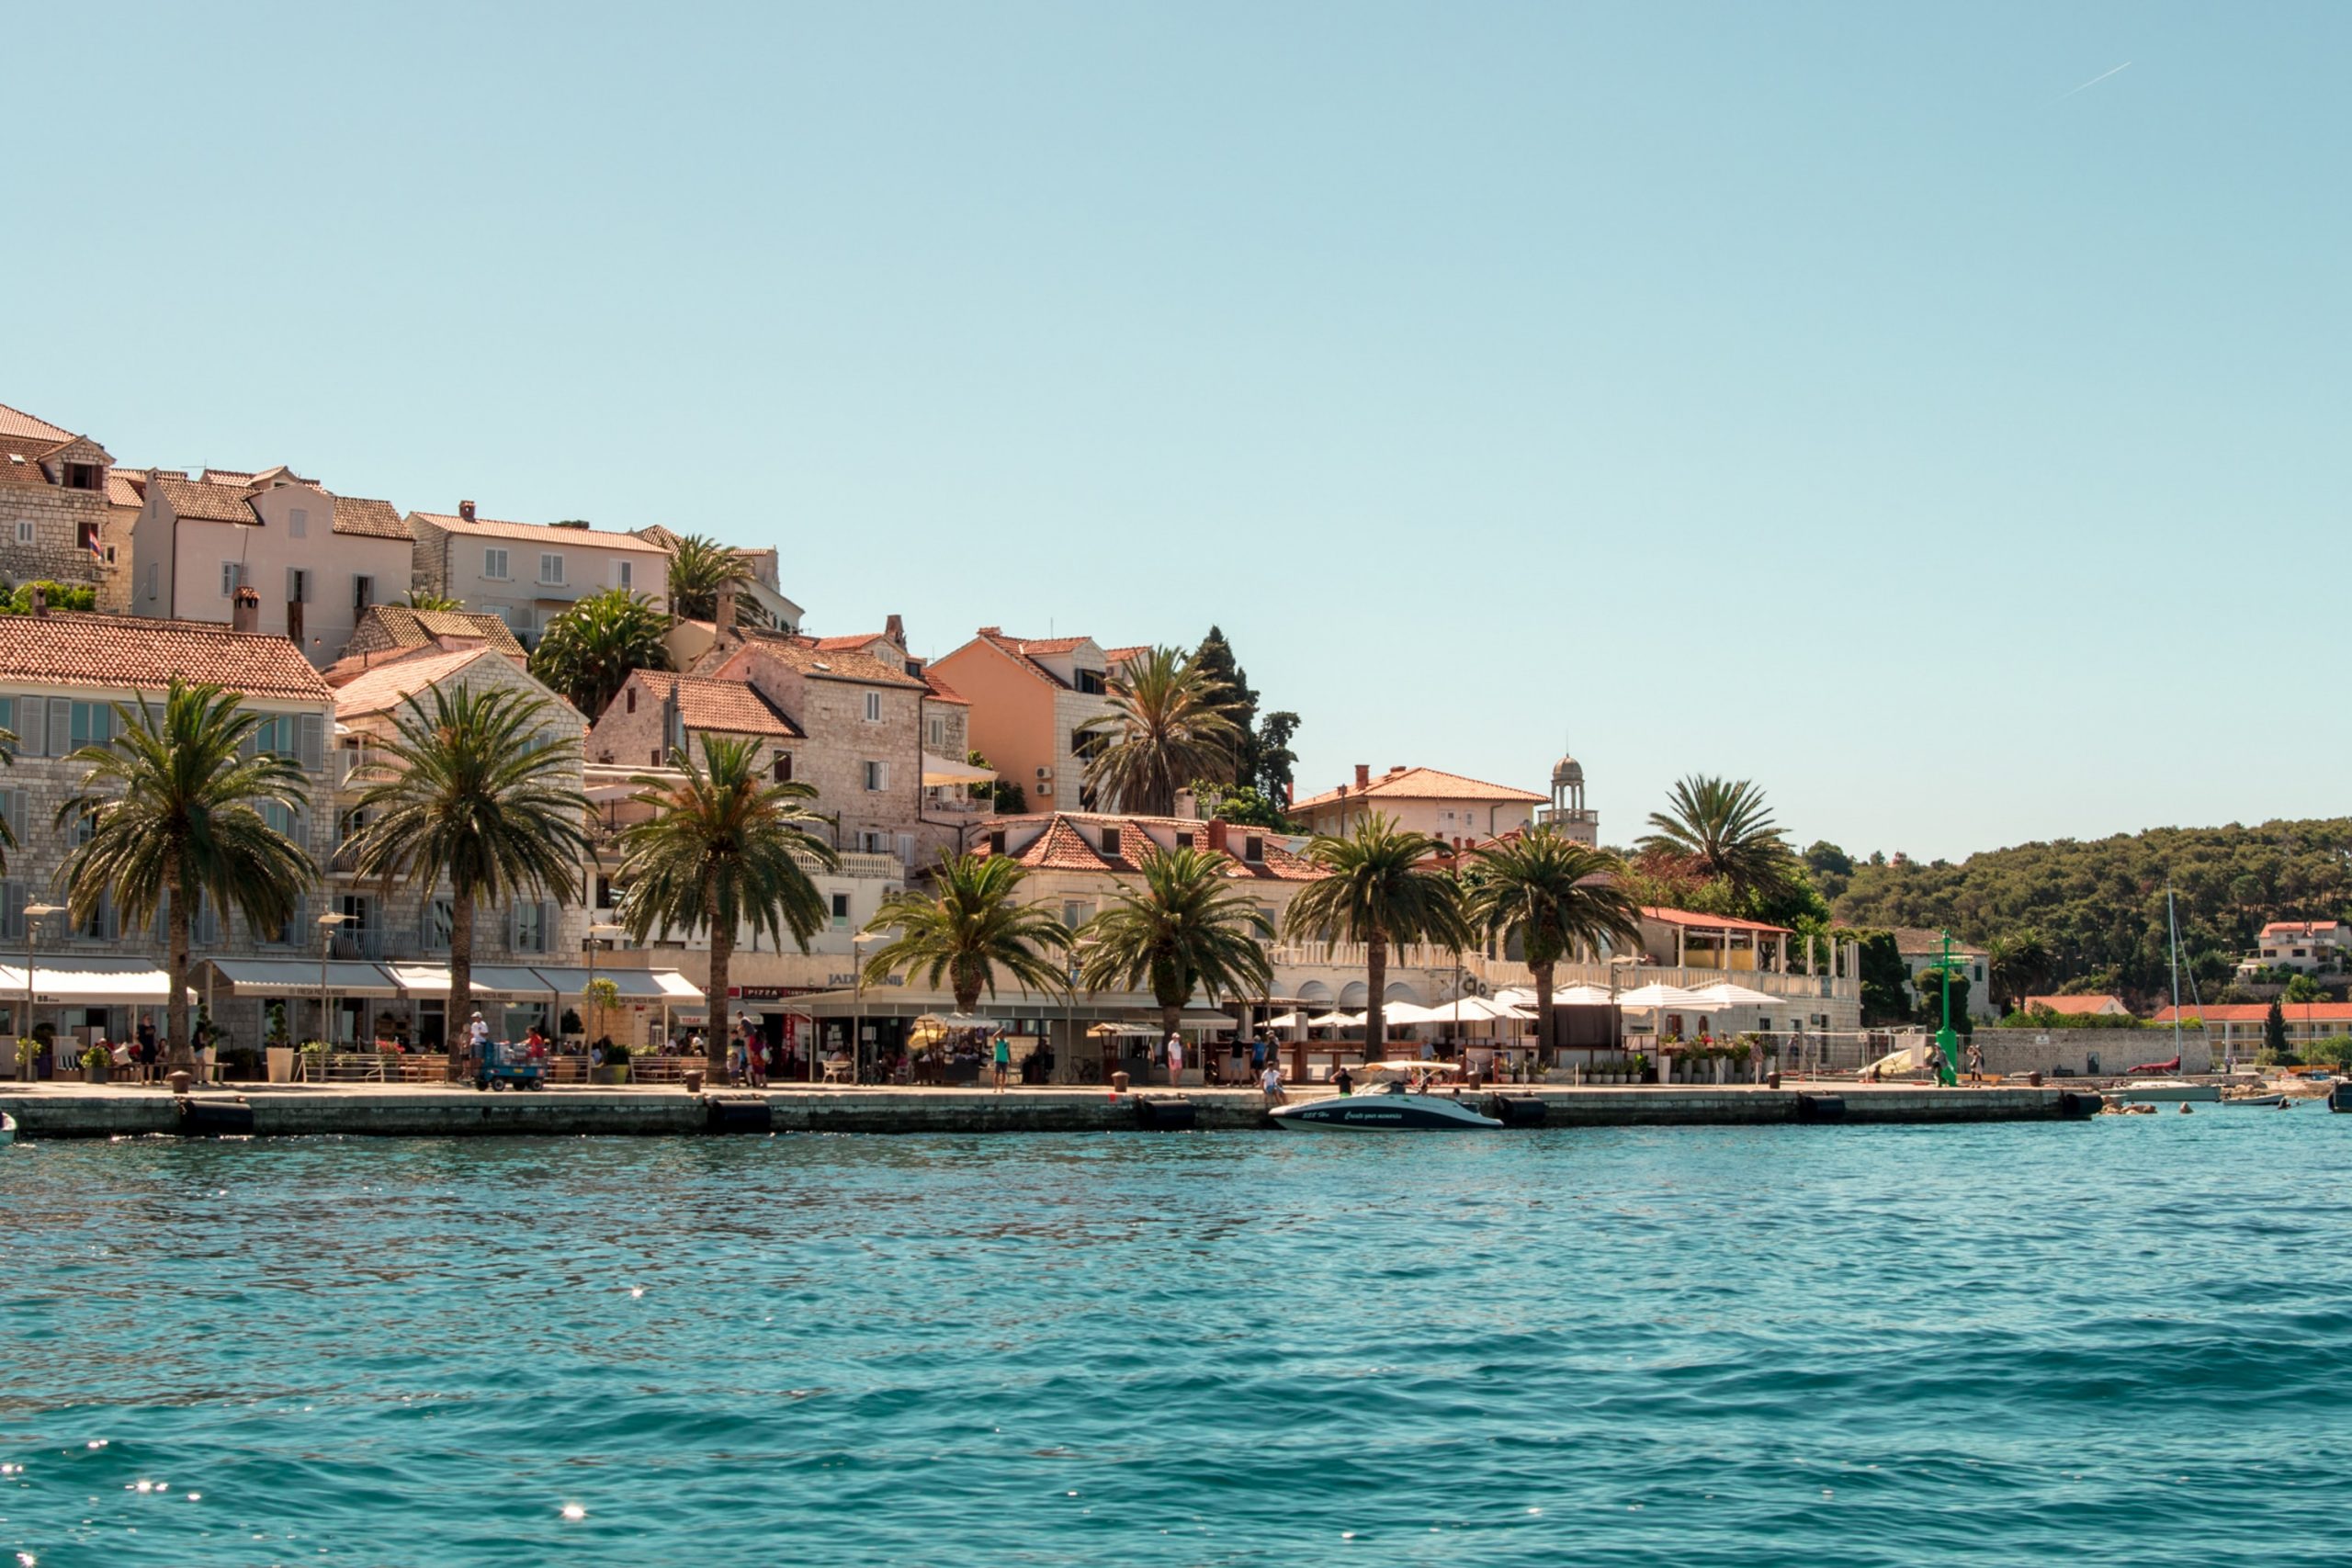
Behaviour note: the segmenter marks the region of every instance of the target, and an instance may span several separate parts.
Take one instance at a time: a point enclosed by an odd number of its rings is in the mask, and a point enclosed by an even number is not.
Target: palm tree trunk
[[[469,1081],[473,1076],[469,1026],[471,1011],[470,978],[476,911],[471,892],[464,887],[453,888],[451,923],[450,985],[445,1013],[445,1043],[447,1055],[447,1079],[451,1082]]]
[[[190,898],[184,874],[175,866],[167,916],[167,969],[170,987],[166,1010],[166,1064],[169,1070],[186,1070],[192,1066],[187,992],[189,960]]]
[[[1555,965],[1549,962],[1539,964],[1530,964],[1538,993],[1538,1021],[1537,1048],[1539,1064],[1547,1061],[1546,1054],[1557,1050],[1556,1010],[1554,996]]]
[[[729,973],[736,937],[735,930],[714,914],[710,921],[709,1009],[711,1026],[706,1039],[707,1081],[715,1086],[724,1084],[727,1070],[731,1011],[729,999]]]
[[[1370,1061],[1385,1059],[1385,986],[1387,953],[1385,937],[1375,935],[1366,942],[1367,984],[1368,989],[1365,1034],[1365,1060]]]

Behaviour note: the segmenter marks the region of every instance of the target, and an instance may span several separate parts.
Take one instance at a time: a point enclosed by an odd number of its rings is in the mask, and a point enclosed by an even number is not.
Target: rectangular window
[[[364,615],[374,603],[374,592],[372,576],[356,573],[353,580],[353,604],[355,615]]]
[[[1005,829],[990,829],[989,836],[989,852],[993,855],[1001,855],[1007,852],[1008,837]]]
[[[16,716],[16,700],[9,696],[0,696],[0,729],[5,729],[13,734],[17,733]]]
[[[927,744],[935,751],[942,750],[945,745],[945,724],[943,717],[933,716],[927,721]]]
[[[1194,847],[1194,835],[1192,831],[1180,829],[1175,832],[1174,837],[1175,846],[1179,849],[1189,849]]]
[[[1262,862],[1263,856],[1263,839],[1257,835],[1247,835],[1244,840],[1243,858],[1246,863],[1256,863]]]
[[[305,508],[290,508],[288,513],[288,532],[289,538],[299,539],[307,538],[308,513]]]
[[[36,525],[33,521],[27,519],[19,519],[16,525],[16,540],[19,546],[31,546],[35,541]]]
[[[447,953],[452,945],[454,928],[454,908],[452,898],[435,897],[430,901],[426,908],[422,934],[424,944],[428,951]]]
[[[1079,729],[1072,732],[1070,738],[1070,751],[1080,761],[1091,761],[1107,750],[1111,742],[1109,735],[1102,730]]]
[[[311,574],[307,570],[290,567],[288,570],[287,588],[287,597],[289,604],[309,604],[310,598]]]
[[[538,953],[546,950],[546,927],[543,906],[537,903],[528,903],[516,906],[514,911],[514,939],[513,945],[516,952]]]
[[[865,694],[865,717],[867,722],[879,722],[882,717],[882,699],[880,694],[870,692]]]
[[[616,585],[625,591],[633,589],[633,562],[624,559],[615,562]]]
[[[605,875],[600,875],[595,878],[595,908],[602,909],[608,909],[613,907],[612,884],[610,877]]]
[[[485,548],[482,573],[486,579],[503,581],[508,578],[508,552],[502,548]]]
[[[103,470],[100,465],[85,463],[67,463],[65,467],[66,484],[68,488],[85,491],[96,491],[103,488]]]
[[[281,802],[266,801],[260,804],[259,810],[266,826],[281,836],[300,841],[296,814],[293,809]]]
[[[564,558],[559,553],[543,553],[540,557],[538,580],[541,584],[560,585],[564,582]]]
[[[222,562],[220,568],[220,593],[223,598],[232,598],[243,579],[243,570],[241,564],[236,562]]]
[[[152,602],[158,597],[159,579],[159,567],[157,563],[151,562],[146,569],[145,579],[145,597]]]
[[[794,770],[793,758],[790,753],[779,751],[775,756],[773,765],[774,782],[780,784],[792,782]]]
[[[338,935],[348,938],[357,938],[366,932],[371,924],[373,899],[366,896],[346,894],[341,897],[341,911],[345,917],[345,922],[336,929]]]
[[[1075,931],[1084,923],[1087,918],[1086,905],[1077,900],[1065,900],[1062,907],[1062,920],[1067,930]]]
[[[1087,669],[1080,669],[1075,671],[1076,688],[1080,693],[1092,694],[1103,694],[1107,689],[1103,671]]]
[[[290,759],[299,757],[298,730],[295,715],[277,715],[264,718],[253,733],[253,746],[255,750]]]
[[[836,893],[831,894],[831,924],[834,931],[847,930],[850,915],[850,897],[846,893]]]
[[[862,852],[879,854],[887,853],[888,849],[888,835],[880,830],[860,830],[859,837],[859,847]]]
[[[863,762],[865,790],[871,792],[888,791],[889,769],[888,761],[869,761]]]
[[[113,738],[115,715],[112,705],[75,701],[70,705],[70,749],[78,750],[85,746],[108,744]]]
[[[1115,857],[1121,853],[1122,833],[1117,826],[1102,828],[1101,834],[1102,848],[1104,854]]]

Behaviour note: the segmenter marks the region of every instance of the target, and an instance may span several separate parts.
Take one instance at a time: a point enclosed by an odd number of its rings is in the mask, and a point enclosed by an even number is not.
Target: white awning
[[[226,996],[250,998],[317,997],[322,988],[322,966],[319,962],[296,959],[233,959],[209,961],[203,966]],[[393,977],[374,963],[334,960],[323,964],[323,987],[329,996],[391,999],[402,994]]]
[[[602,967],[592,972],[586,966],[533,965],[530,969],[545,982],[538,989],[569,997],[583,996],[590,978],[613,981],[623,1002],[668,1002],[673,1005],[699,1004],[705,999],[703,992],[685,981],[676,971]]]
[[[471,996],[518,998],[544,998],[551,988],[533,969],[513,965],[476,964],[469,976]],[[383,965],[404,995],[414,998],[447,998],[452,978],[447,965],[394,962]]]
[[[1694,994],[1718,1008],[1739,1007],[1787,1007],[1794,1009],[1797,1005],[1794,999],[1777,998],[1763,992],[1730,982],[1717,982],[1695,989]]]
[[[32,994],[35,1004],[167,1006],[170,990],[168,972],[141,961],[62,954],[53,958],[42,955],[34,962]],[[0,964],[0,999],[24,999],[27,988],[27,969],[20,964]],[[197,995],[192,987],[187,993],[192,1002]]]
[[[922,753],[922,784],[927,787],[978,784],[992,781],[997,775],[993,770],[955,761],[926,750]]]

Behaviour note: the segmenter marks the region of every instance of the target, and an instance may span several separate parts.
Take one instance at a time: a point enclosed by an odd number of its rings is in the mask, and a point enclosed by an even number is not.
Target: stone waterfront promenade
[[[1114,1095],[1100,1088],[950,1089],[801,1088],[689,1093],[679,1088],[572,1088],[493,1092],[438,1086],[213,1086],[181,1100],[157,1088],[46,1085],[0,1092],[0,1108],[15,1119],[25,1140],[147,1135],[362,1135],[441,1137],[469,1135],[702,1134],[716,1133],[870,1134],[1151,1131],[1186,1122],[1198,1130],[1274,1130],[1258,1091],[1235,1088]],[[1532,1087],[1506,1090],[1513,1101],[1539,1103],[1544,1127],[2056,1121],[2095,1112],[2097,1095],[2024,1086],[1963,1089],[1822,1083],[1771,1089],[1742,1086]],[[1293,1098],[1315,1098],[1331,1091],[1314,1088]]]

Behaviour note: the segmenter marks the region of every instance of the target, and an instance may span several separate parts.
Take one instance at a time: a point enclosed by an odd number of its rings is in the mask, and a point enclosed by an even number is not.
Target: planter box
[[[630,1080],[630,1066],[626,1064],[594,1067],[590,1068],[590,1081],[595,1085],[613,1086],[627,1085]]]
[[[272,1046],[266,1047],[265,1054],[267,1083],[288,1083],[294,1081],[295,1065],[298,1053],[293,1046]]]

